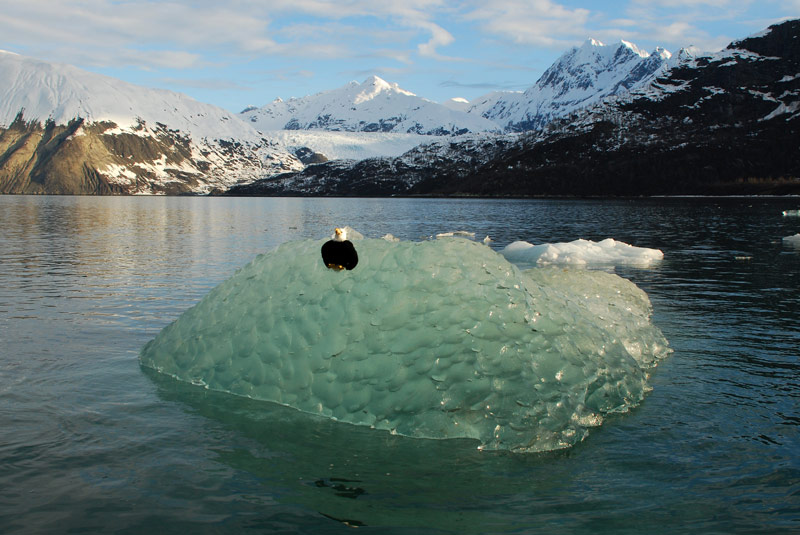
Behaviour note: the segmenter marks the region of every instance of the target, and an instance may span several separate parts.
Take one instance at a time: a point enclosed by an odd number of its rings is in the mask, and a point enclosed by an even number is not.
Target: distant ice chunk
[[[436,234],[436,238],[462,237],[463,238],[474,238],[475,234],[474,232],[461,230],[457,231],[452,231],[444,232]]]
[[[782,212],[783,216],[800,216],[800,209],[795,209],[797,210],[786,210]]]
[[[591,264],[610,265],[626,264],[630,265],[649,266],[654,262],[663,259],[663,252],[657,249],[653,249],[637,247],[610,238],[597,242],[581,239],[565,243],[548,243],[536,245],[523,241],[517,241],[510,244],[500,251],[509,261],[519,264],[530,265],[565,264],[579,266],[583,266]]]
[[[796,247],[800,248],[800,233],[794,235],[785,237],[783,238],[783,242],[784,242],[795,247]]]
[[[481,242],[465,239],[427,240],[416,242],[366,238],[356,243],[360,261],[354,271],[327,270],[320,259],[321,240],[292,241],[254,259],[166,328],[140,351],[141,364],[167,375],[215,390],[286,405],[302,411],[408,436],[434,439],[475,438],[482,449],[528,452],[569,447],[579,441],[609,413],[624,412],[639,403],[648,390],[648,370],[669,353],[667,342],[650,320],[651,306],[647,295],[632,283],[612,273],[544,268],[522,271]]]

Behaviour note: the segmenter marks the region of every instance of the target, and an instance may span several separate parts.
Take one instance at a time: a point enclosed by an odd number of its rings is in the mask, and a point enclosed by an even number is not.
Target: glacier
[[[354,240],[361,261],[353,271],[332,271],[323,266],[319,249],[326,239],[287,242],[255,258],[164,329],[140,350],[140,364],[172,377],[218,391],[282,404],[305,412],[406,436],[432,439],[475,438],[479,449],[536,452],[570,447],[580,441],[609,414],[624,412],[637,405],[649,390],[649,371],[671,351],[661,331],[651,323],[652,306],[645,292],[626,279],[605,271],[544,267],[522,270],[485,244],[461,236],[405,242],[387,235],[384,239],[368,238]]]

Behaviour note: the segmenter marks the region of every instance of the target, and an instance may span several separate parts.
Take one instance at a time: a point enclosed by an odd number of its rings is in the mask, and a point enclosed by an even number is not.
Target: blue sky
[[[438,103],[453,97],[475,98],[494,90],[522,90],[533,85],[545,69],[565,51],[591,37],[609,44],[624,39],[650,52],[658,45],[674,52],[689,44],[712,52],[784,19],[800,17],[800,0],[632,0],[613,2],[538,0],[473,0],[459,2],[442,0],[237,0],[218,1],[74,0],[0,0],[0,48],[53,62],[67,63],[150,87],[171,89],[236,112],[248,105],[263,105],[278,97],[303,96],[339,87],[352,80],[361,81],[374,74]]]

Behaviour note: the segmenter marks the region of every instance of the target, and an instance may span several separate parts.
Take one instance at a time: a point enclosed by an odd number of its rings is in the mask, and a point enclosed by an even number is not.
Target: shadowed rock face
[[[195,166],[195,172],[168,172],[174,182],[148,186],[148,182],[157,180],[154,171],[146,167],[160,161],[176,169],[191,160],[191,150],[187,139],[165,132],[154,137],[137,135],[133,133],[105,134],[109,130],[117,126],[112,123],[85,124],[80,118],[65,125],[56,125],[52,123],[26,122],[21,113],[11,125],[0,133],[0,193],[48,194],[97,194],[101,195],[137,193],[143,190],[155,193],[181,193],[189,191],[201,176],[200,169]],[[124,167],[129,171],[123,176],[115,175],[113,169]]]

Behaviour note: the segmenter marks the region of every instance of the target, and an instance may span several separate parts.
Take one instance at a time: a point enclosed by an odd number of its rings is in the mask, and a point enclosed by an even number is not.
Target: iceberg
[[[663,252],[657,249],[653,249],[637,247],[610,238],[597,242],[581,239],[565,243],[548,243],[536,245],[523,241],[517,241],[510,244],[500,251],[507,259],[515,263],[529,265],[565,264],[577,266],[594,265],[617,265],[622,264],[646,267],[659,260],[663,259]]]
[[[796,210],[786,210],[782,212],[783,217],[784,216],[800,216],[800,210],[794,209]]]
[[[523,271],[483,243],[461,238],[415,242],[368,238],[354,241],[361,261],[352,271],[331,271],[323,265],[319,250],[324,240],[289,241],[258,257],[213,290],[145,345],[140,354],[141,365],[177,379],[222,392],[278,403],[309,413],[407,436],[432,439],[468,438],[477,440],[479,449],[530,452],[570,447],[581,440],[610,413],[625,412],[639,403],[648,391],[649,370],[670,351],[662,332],[650,322],[651,305],[646,293],[624,278],[600,271],[539,268]]]

